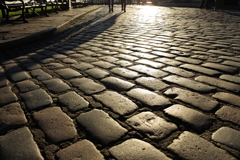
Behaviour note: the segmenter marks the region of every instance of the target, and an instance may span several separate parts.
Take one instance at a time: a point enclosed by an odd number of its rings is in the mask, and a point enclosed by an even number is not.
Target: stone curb
[[[42,40],[50,37],[54,35],[67,29],[68,29],[72,22],[100,8],[101,7],[97,7],[85,13],[80,13],[82,14],[77,15],[70,19],[68,21],[61,24],[55,27],[48,29],[35,33],[15,39],[0,43],[0,45],[1,51],[8,50],[13,48],[18,47]]]

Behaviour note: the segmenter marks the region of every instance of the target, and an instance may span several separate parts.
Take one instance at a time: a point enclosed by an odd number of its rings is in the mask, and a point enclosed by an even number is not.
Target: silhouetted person
[[[109,10],[109,12],[113,12],[113,10],[114,0],[108,0]]]
[[[121,0],[122,10],[122,11],[126,12],[126,1],[128,0]]]
[[[198,7],[202,9],[204,7],[204,3],[205,4],[205,8],[208,9],[210,6],[211,0],[202,0],[200,6]],[[205,3],[205,2],[206,2],[207,3]]]

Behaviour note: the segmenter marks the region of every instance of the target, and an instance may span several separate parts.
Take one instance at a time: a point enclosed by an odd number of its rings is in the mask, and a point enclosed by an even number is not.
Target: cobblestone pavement
[[[77,26],[48,40],[1,53],[0,82],[0,159],[4,160],[15,159],[33,160],[42,159],[51,160],[84,159],[91,160],[112,159],[123,160],[127,159],[136,160],[170,159],[205,160],[233,160],[240,159],[240,77],[239,73],[240,65],[240,13],[235,11],[222,11],[202,10],[194,8],[157,7],[149,6],[127,6],[127,13],[120,12],[120,6],[116,6],[114,13],[108,13],[107,7],[103,6],[101,10],[78,22],[82,27]]]

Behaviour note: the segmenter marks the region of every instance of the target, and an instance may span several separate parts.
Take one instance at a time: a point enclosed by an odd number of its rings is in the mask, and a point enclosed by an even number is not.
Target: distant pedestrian
[[[202,0],[200,5],[199,8],[201,9],[205,6],[206,9],[209,9],[210,8],[211,0]]]
[[[121,0],[122,10],[122,11],[126,12],[126,1],[128,0]]]
[[[109,12],[113,12],[114,0],[108,0],[109,10]]]

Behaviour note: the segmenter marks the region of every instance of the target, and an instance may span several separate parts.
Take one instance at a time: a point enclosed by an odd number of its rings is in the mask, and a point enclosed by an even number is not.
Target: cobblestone
[[[169,87],[169,85],[156,78],[150,77],[141,77],[137,79],[136,78],[136,82],[144,86],[145,87],[150,89],[156,91],[162,90],[168,87]]]
[[[106,89],[105,86],[99,84],[94,82],[93,80],[86,78],[77,78],[79,79],[74,79],[70,81],[72,84],[73,85],[82,91],[87,94],[91,94],[100,92]]]
[[[221,128],[217,130],[217,131],[213,133],[212,138],[213,140],[226,145],[230,147],[235,149],[240,150],[240,141],[239,143],[240,137],[240,131],[238,131],[234,129],[227,127],[221,127]]]
[[[27,109],[32,110],[36,109],[40,109],[46,106],[48,106],[53,103],[52,99],[46,91],[42,89],[38,89],[24,93],[20,94],[21,97],[27,108]]]
[[[222,92],[217,92],[217,93],[213,95],[213,97],[220,100],[234,105],[239,106],[240,106],[240,97],[236,95],[228,93]]]
[[[52,78],[52,76],[40,69],[35,69],[37,70],[32,70],[31,73],[32,77],[35,78],[36,78],[41,81],[43,80],[47,80]]]
[[[106,91],[101,94],[97,95],[94,95],[94,98],[101,102],[105,105],[110,108],[115,112],[121,115],[129,114],[136,110],[139,107],[129,99],[116,92],[108,91]]]
[[[181,77],[173,75],[163,78],[163,80],[169,82],[174,83],[179,85],[190,89],[201,93],[208,93],[214,90],[215,90],[215,88],[208,85],[206,85],[202,83],[196,82],[196,81]]]
[[[27,120],[23,111],[19,103],[12,103],[10,104],[9,104],[0,108],[0,133],[3,133],[15,127],[26,124],[27,122]]]
[[[0,87],[3,87],[9,85],[9,81],[7,80],[5,76],[0,76]]]
[[[15,102],[18,100],[17,96],[12,92],[11,87],[7,86],[7,87],[0,88],[0,106],[2,106],[10,103]]]
[[[168,146],[168,150],[169,149],[179,155],[181,158],[191,160],[197,160],[208,159],[208,160],[223,159],[235,160],[237,159],[233,157],[224,150],[221,149],[215,146],[211,143],[208,141],[204,139],[199,136],[187,131],[184,131],[179,137],[179,138],[174,140],[173,143]]]
[[[79,70],[83,71],[89,69],[94,68],[94,66],[88,63],[82,62],[81,63],[70,65],[73,67]]]
[[[82,75],[78,72],[74,70],[69,68],[64,68],[66,69],[61,69],[56,71],[56,73],[62,77],[64,79],[68,79],[75,78],[80,76]]]
[[[131,126],[142,133],[146,135],[150,138],[155,140],[159,140],[164,138],[171,134],[173,131],[177,130],[177,126],[175,124],[168,122],[167,121],[151,112],[142,112],[128,119],[127,120],[126,122]]]
[[[221,74],[220,79],[226,80],[231,82],[240,84],[240,77],[229,75],[222,75]]]
[[[31,78],[29,74],[27,74],[29,73],[24,71],[20,71],[18,72],[13,72],[9,73],[9,77],[10,76],[12,81],[15,82],[17,82]]]
[[[68,29],[43,41],[1,52],[0,57],[0,159],[43,159],[47,160],[66,159],[134,159],[183,159],[187,160],[210,159],[239,159],[240,153],[238,141],[240,121],[239,116],[239,85],[240,39],[239,24],[240,20],[239,11],[222,9],[217,11],[200,9],[192,7],[175,7],[127,5],[127,12],[120,12],[120,5],[114,5],[114,12],[109,14],[107,5],[92,5],[85,7],[72,9],[68,11],[62,11],[47,18],[58,16],[60,21],[67,16],[72,13],[78,14],[92,9],[96,9],[75,20]],[[31,23],[20,24],[17,26],[31,26],[39,17],[28,18]],[[47,19],[43,17],[39,19],[45,23]],[[46,25],[53,25],[54,20]],[[5,24],[0,27],[5,27],[11,24]],[[67,85],[65,89],[61,84]],[[14,34],[11,32],[6,36]]]
[[[204,131],[202,130],[206,129],[212,125],[212,119],[204,114],[200,112],[190,108],[188,108],[182,105],[176,104],[177,105],[173,105],[165,109],[164,110],[165,113],[176,118],[181,120],[182,121],[186,123],[193,128],[199,131]]]
[[[163,67],[163,71],[166,71],[171,73],[176,74],[183,77],[189,78],[194,76],[196,75],[192,72],[187,71],[183,69],[176,67],[170,67],[172,66],[164,68]]]
[[[201,60],[191,59],[193,58],[180,57],[176,57],[175,59],[182,62],[187,63],[196,64],[200,64],[203,62]]]
[[[240,91],[240,85],[236,85],[236,84],[228,82],[214,78],[205,76],[199,76],[194,79],[200,82],[206,83],[210,85],[215,86],[219,88],[221,88],[234,92],[239,93]]]
[[[210,69],[205,68],[200,66],[189,64],[184,64],[179,67],[186,69],[193,71],[194,71],[205,74],[211,76],[215,76],[220,75],[220,72]]]
[[[132,83],[115,77],[108,77],[101,80],[101,82],[107,86],[117,91],[124,91],[128,90],[134,86],[135,84]]]
[[[109,73],[108,72],[98,68],[93,68],[88,70],[87,69],[86,73],[91,76],[95,78],[96,79],[101,79],[109,75]]]
[[[134,79],[140,76],[141,75],[137,72],[133,71],[123,68],[115,68],[110,71],[116,74],[124,77],[125,78],[130,79]]]
[[[1,152],[0,159],[4,160],[15,159],[23,159],[28,160],[32,159],[37,160],[44,160],[36,143],[33,138],[33,136],[29,129],[27,127],[23,127],[23,128],[18,129],[11,132],[3,136],[0,136],[0,146]]]
[[[98,62],[94,62],[91,64],[96,65],[103,68],[108,69],[115,66],[114,64],[108,62],[100,61],[96,61]]]
[[[195,92],[193,92],[186,90],[174,87],[175,88],[171,88],[163,93],[169,96],[171,96],[172,95],[176,97],[173,99],[179,100],[186,103],[191,105],[204,111],[210,111],[217,107],[218,103],[219,105],[218,101],[213,100],[209,98]]]
[[[103,144],[106,145],[114,141],[116,141],[120,139],[127,131],[126,129],[119,125],[119,123],[110,117],[108,114],[101,110],[95,109],[94,110],[84,113],[80,114],[77,118],[78,123],[85,127],[88,132],[95,138]]]
[[[165,154],[158,150],[153,146],[146,142],[136,139],[132,138],[134,139],[130,139],[120,144],[109,149],[110,152],[115,158],[125,160],[134,160],[136,159],[141,160],[150,159],[155,160],[159,159],[164,160],[171,160]]]
[[[89,102],[87,101],[82,97],[75,92],[73,91],[69,91],[71,92],[68,92],[64,94],[59,96],[58,99],[59,103],[62,104],[62,105],[67,107],[71,112],[75,112],[84,108],[87,108],[89,106]]]
[[[139,88],[138,88],[134,88],[136,89],[133,89],[127,92],[127,95],[137,100],[138,100],[144,104],[145,104],[154,108],[155,109],[166,107],[166,106],[171,104],[171,102],[166,98],[153,92],[143,89]]]
[[[146,65],[148,65],[155,68],[160,68],[164,66],[164,64],[160,63],[159,63],[145,59],[141,59],[135,62],[143,64]]]
[[[138,72],[148,74],[146,75],[152,76],[156,78],[163,77],[169,74],[160,70],[148,67],[144,65],[136,65],[134,66],[128,67],[128,68]]]
[[[172,59],[166,58],[159,58],[157,59],[156,60],[156,61],[161,62],[168,65],[174,66],[178,66],[182,64],[183,63]]]
[[[33,81],[27,80],[26,81],[22,81],[17,83],[16,85],[20,91],[21,92],[26,92],[31,91],[37,89],[41,88],[40,87],[40,86],[35,84]]]
[[[56,78],[54,78],[52,79],[42,81],[42,82],[47,88],[50,92],[54,93],[58,93],[66,91],[69,89],[70,89],[70,87],[60,79]]]
[[[215,114],[220,118],[225,121],[229,121],[238,125],[240,125],[240,117],[238,116],[240,113],[240,109],[239,109],[232,107],[228,106],[224,106],[218,110]]]
[[[98,151],[94,145],[94,144],[87,140],[84,140],[77,142],[74,144],[57,152],[56,155],[59,159],[59,160],[74,159],[79,159],[77,158],[81,157],[81,159],[89,159],[104,160],[104,158],[102,154]]]
[[[233,74],[237,72],[237,69],[233,67],[231,67],[224,65],[213,63],[204,63],[206,64],[202,64],[202,66],[214,69],[228,73]]]
[[[57,143],[65,141],[71,139],[75,138],[77,135],[77,131],[73,122],[71,118],[63,112],[62,111],[59,107],[50,107],[52,108],[47,108],[37,112],[33,113],[33,116],[35,120],[36,120],[38,124],[42,129],[49,139],[49,140]]]

